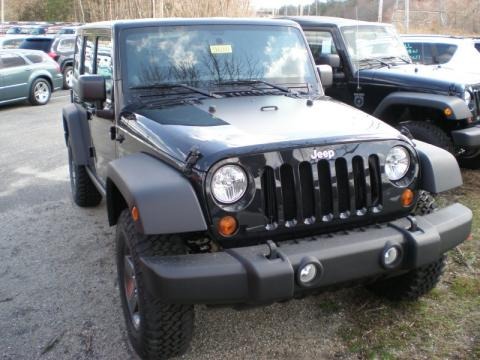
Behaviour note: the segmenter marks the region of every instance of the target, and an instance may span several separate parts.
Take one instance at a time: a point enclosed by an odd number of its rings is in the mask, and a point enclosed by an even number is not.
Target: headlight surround
[[[394,146],[389,152],[386,157],[385,166],[385,172],[390,181],[397,181],[403,178],[407,174],[411,164],[411,158],[410,154],[408,150],[402,146]]]
[[[469,90],[465,90],[463,93],[462,98],[466,104],[469,108],[471,110],[473,110],[474,105],[472,95],[470,91]]]
[[[245,193],[248,187],[248,178],[246,173],[241,166],[231,164],[230,164],[219,167],[214,173],[211,180],[211,191],[214,198],[219,202],[225,204],[232,204],[240,200]]]

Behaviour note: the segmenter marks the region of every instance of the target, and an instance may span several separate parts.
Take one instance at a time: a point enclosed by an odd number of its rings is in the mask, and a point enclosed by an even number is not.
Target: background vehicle
[[[35,26],[28,28],[28,34],[33,35],[45,35],[47,32],[47,27],[43,26]]]
[[[77,27],[62,27],[54,34],[59,35],[71,35],[75,34]]]
[[[58,63],[64,79],[63,88],[68,89],[72,87],[73,62],[73,58],[75,43],[75,35],[63,35],[58,37],[43,36],[41,37],[28,37],[20,44],[19,48],[24,49],[32,49],[44,51],[54,60]]]
[[[16,49],[14,50],[0,50],[0,104],[4,104],[27,100],[33,105],[43,105],[48,103],[52,92],[61,88],[63,80],[57,63],[41,51]]]
[[[15,35],[24,34],[28,34],[28,30],[24,27],[16,26],[12,26],[8,28],[6,32],[7,35]]]
[[[432,35],[403,35],[401,37],[413,62],[428,65],[441,65],[441,67],[447,68],[461,72],[467,72],[480,74],[480,53],[475,47],[475,40],[471,38],[463,38],[450,36]]]
[[[406,128],[415,138],[443,148],[456,155],[461,164],[466,167],[480,168],[480,77],[447,69],[413,64],[404,46],[392,25],[337,18],[321,17],[292,17],[303,27],[316,64],[330,66],[333,72],[333,86],[325,90],[328,95],[354,106],[399,128]]]
[[[439,193],[462,184],[456,158],[442,149],[408,138],[376,118],[324,96],[316,69],[299,26],[291,21],[251,19],[167,19],[111,22],[85,25],[78,30],[74,70],[73,103],[64,108],[62,116],[69,161],[72,196],[78,206],[97,206],[105,196],[110,226],[116,225],[116,252],[119,290],[130,341],[141,358],[165,358],[185,352],[192,335],[195,304],[232,304],[263,305],[298,297],[329,286],[365,281],[373,292],[394,299],[415,299],[434,287],[443,271],[445,252],[465,240],[470,231],[472,212],[458,203],[433,213],[433,199],[427,192]],[[328,68],[318,67],[328,85]]]
[[[6,36],[0,37],[0,49],[14,49],[18,48],[25,38],[25,36],[17,35],[13,36]]]

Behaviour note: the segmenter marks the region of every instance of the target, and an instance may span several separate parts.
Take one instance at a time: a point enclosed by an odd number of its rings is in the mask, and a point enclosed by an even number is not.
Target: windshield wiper
[[[181,88],[189,90],[192,92],[195,92],[209,97],[218,98],[219,96],[210,92],[194,87],[190,86],[186,84],[176,83],[155,83],[151,84],[138,86],[133,86],[129,88],[132,89],[168,89]]]
[[[384,60],[394,60],[398,59],[408,64],[410,64],[410,61],[409,61],[403,57],[399,56],[391,56],[382,58]]]
[[[292,92],[289,88],[279,85],[274,84],[263,80],[255,79],[251,79],[253,80],[239,80],[221,81],[217,82],[217,84],[222,85],[242,85],[251,86],[256,90],[266,90],[264,89],[259,89],[259,88],[252,86],[255,85],[262,84],[281,91],[287,93],[292,93]]]
[[[389,67],[392,65],[382,60],[381,58],[374,57],[372,58],[367,58],[361,59],[360,58],[359,63],[363,63],[372,64],[372,62],[376,62],[381,64],[383,66]]]

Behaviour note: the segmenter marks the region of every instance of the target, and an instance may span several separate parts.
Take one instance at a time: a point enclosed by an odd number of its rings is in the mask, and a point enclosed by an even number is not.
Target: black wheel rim
[[[123,257],[123,288],[126,306],[128,310],[130,321],[134,329],[138,331],[140,327],[140,314],[139,307],[138,290],[133,259],[127,246],[125,246]]]

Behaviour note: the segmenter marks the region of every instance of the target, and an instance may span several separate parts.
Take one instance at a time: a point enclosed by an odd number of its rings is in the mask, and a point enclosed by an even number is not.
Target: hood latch
[[[198,160],[202,157],[202,155],[198,148],[198,147],[193,146],[190,150],[185,159],[185,165],[183,169],[183,170],[185,174],[190,174],[192,169],[195,165]]]

